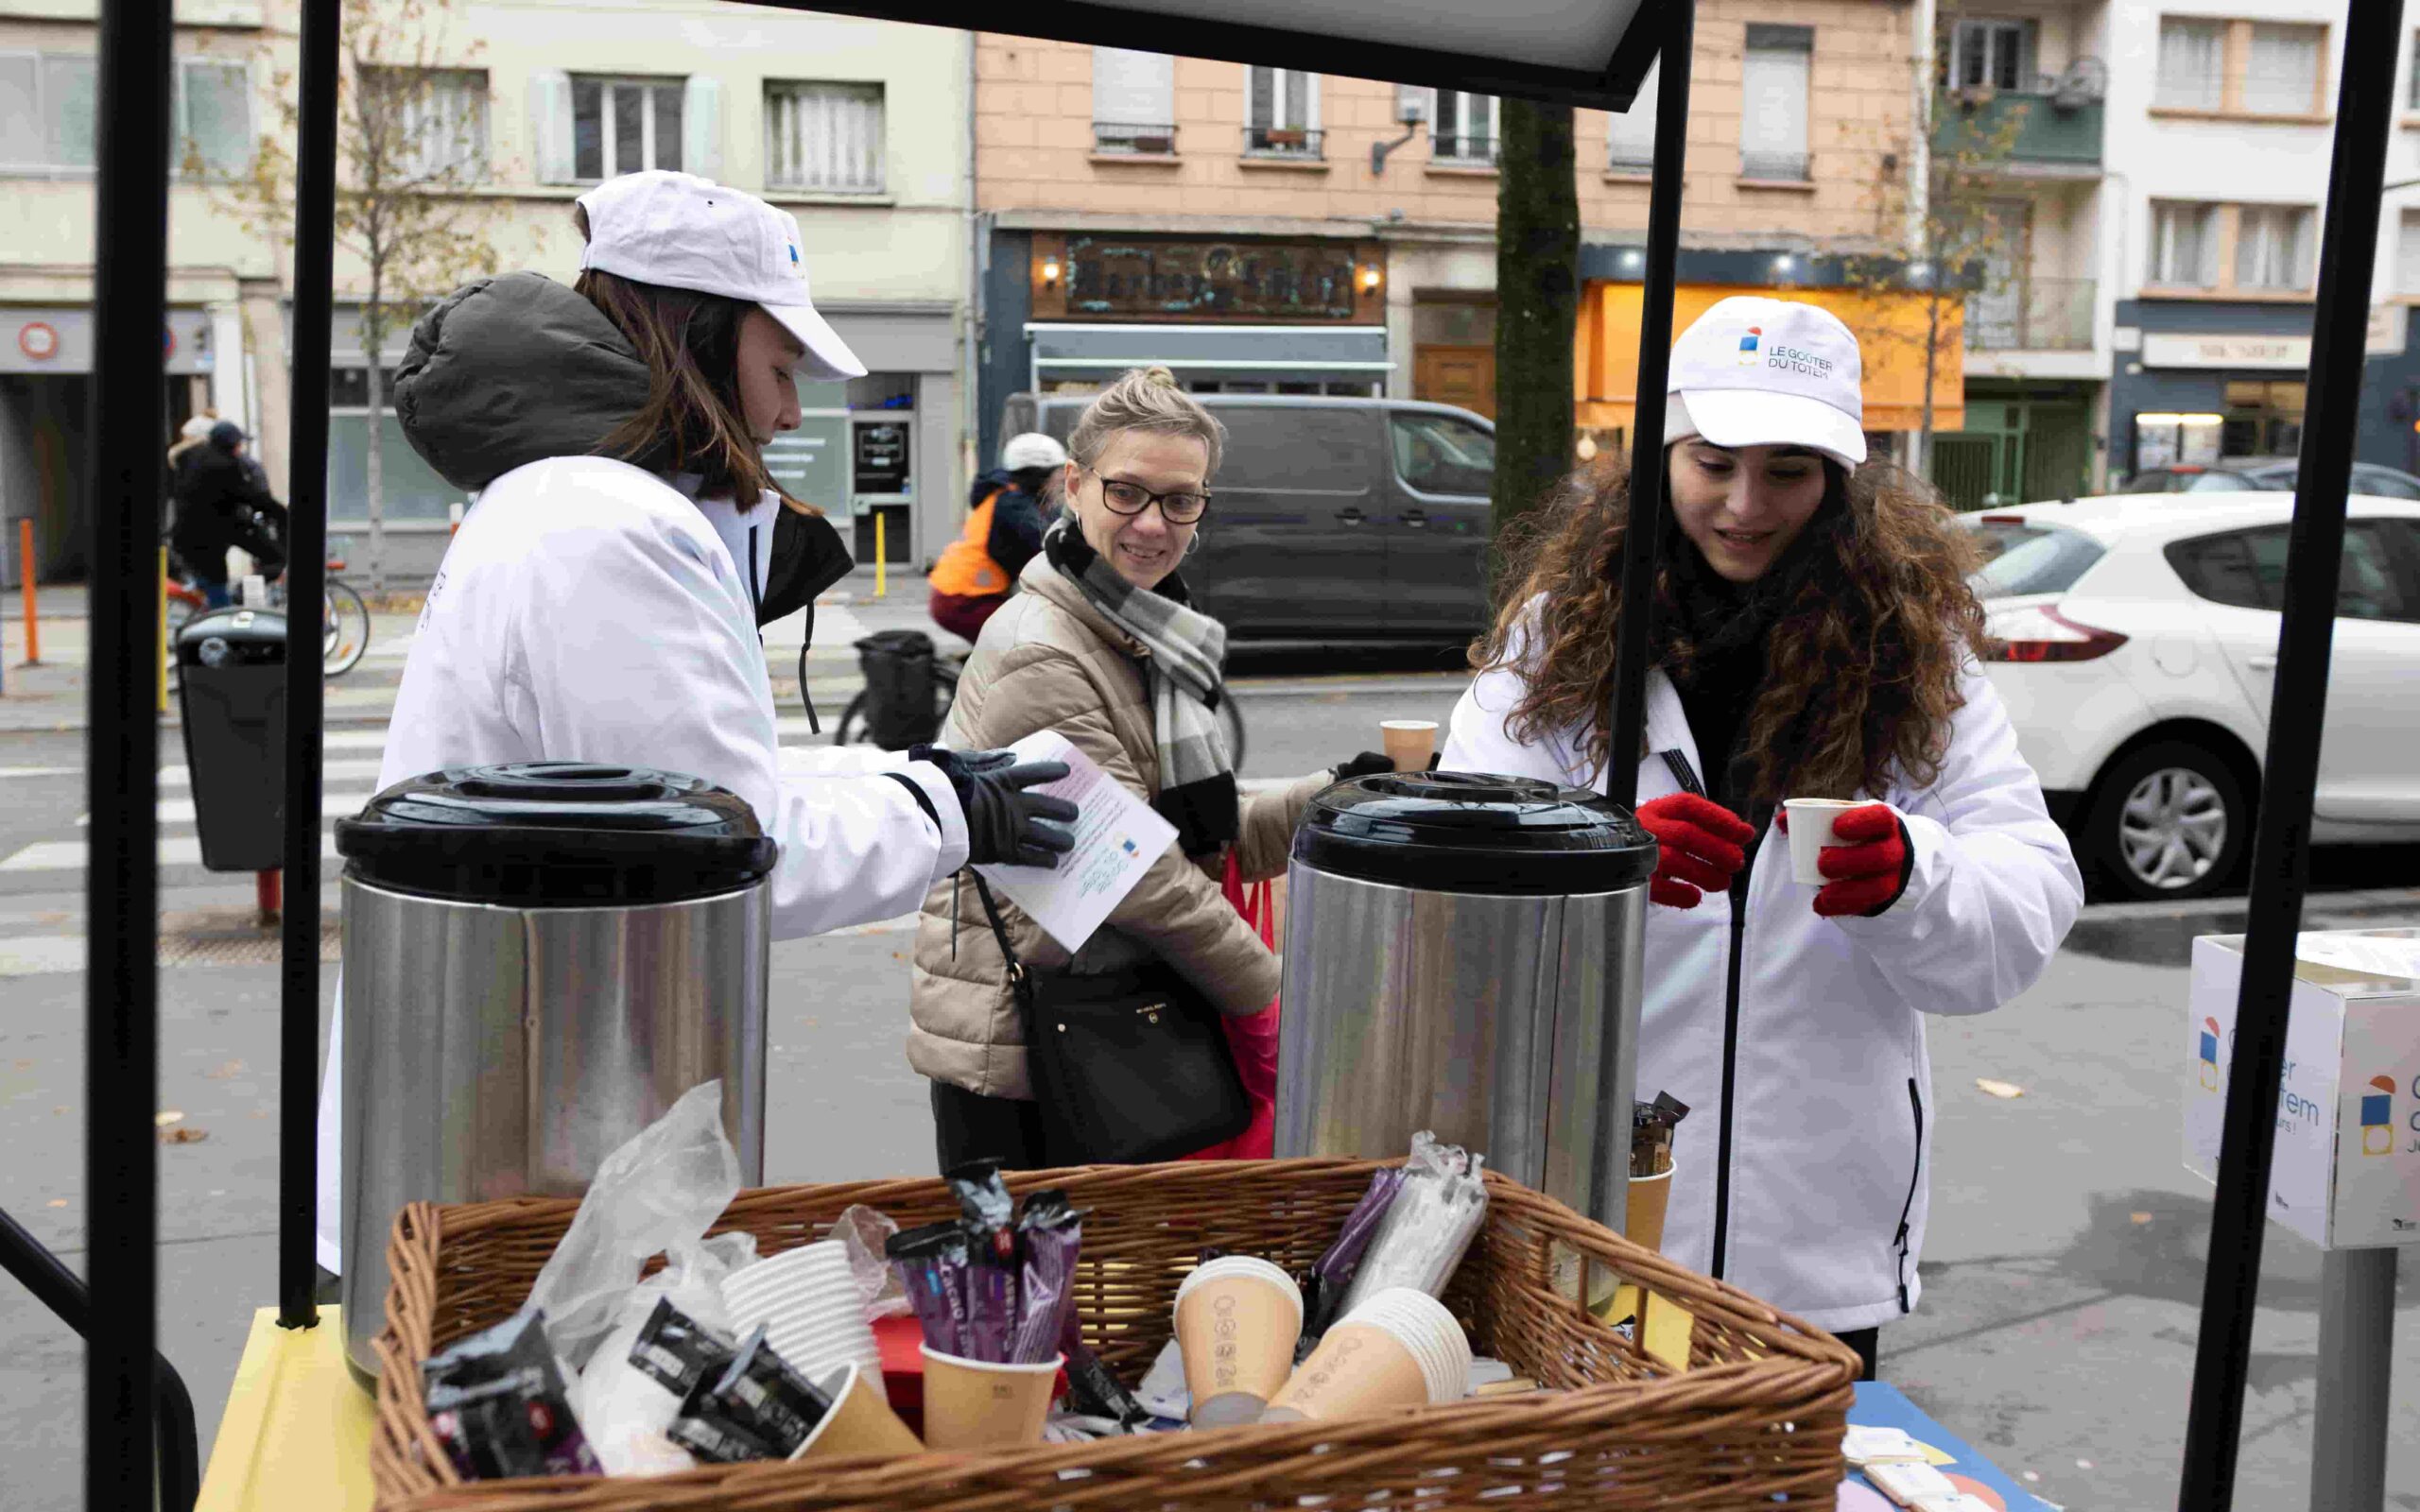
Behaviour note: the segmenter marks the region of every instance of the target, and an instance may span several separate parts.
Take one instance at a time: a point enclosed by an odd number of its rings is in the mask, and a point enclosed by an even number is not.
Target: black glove
[[[1392,759],[1383,752],[1363,751],[1334,768],[1336,780],[1340,782],[1370,775],[1391,772],[1394,769]]]
[[[1061,761],[1019,764],[1014,752],[1003,749],[961,753],[921,744],[910,747],[910,757],[938,766],[948,779],[959,800],[969,833],[969,862],[1056,868],[1058,857],[1073,849],[1074,837],[1065,826],[1078,818],[1077,805],[1058,797],[1028,790],[1067,778],[1070,768]]]

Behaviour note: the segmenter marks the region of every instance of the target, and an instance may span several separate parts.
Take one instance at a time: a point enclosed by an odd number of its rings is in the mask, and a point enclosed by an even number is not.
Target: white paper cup
[[[1173,1308],[1174,1329],[1182,1347],[1191,1403],[1190,1421],[1197,1427],[1228,1426],[1256,1421],[1270,1397],[1288,1379],[1305,1315],[1300,1290],[1290,1276],[1270,1261],[1231,1255],[1208,1262],[1189,1274],[1177,1292]]]
[[[1821,886],[1831,880],[1824,875],[1819,865],[1820,850],[1824,846],[1836,844],[1833,827],[1840,813],[1864,805],[1858,801],[1814,798],[1786,799],[1784,805],[1788,817],[1788,833],[1793,881],[1802,885]]]
[[[1438,724],[1433,720],[1392,719],[1380,721],[1382,747],[1398,772],[1426,770],[1429,760],[1435,751]]]

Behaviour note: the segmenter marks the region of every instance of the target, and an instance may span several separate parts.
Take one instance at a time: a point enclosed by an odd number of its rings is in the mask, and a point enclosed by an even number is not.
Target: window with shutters
[[[1247,69],[1247,117],[1244,150],[1251,155],[1315,158],[1322,156],[1319,113],[1319,75],[1298,70],[1250,65]]]
[[[92,169],[95,161],[96,60],[93,55],[0,52],[0,172],[33,173]]]
[[[385,92],[384,115],[396,125],[399,143],[393,167],[403,181],[432,184],[470,184],[485,177],[488,155],[489,78],[485,70],[384,67],[369,71],[363,84]]]
[[[2034,22],[2028,19],[1960,19],[1955,26],[1949,55],[1945,60],[1947,84],[1952,88],[2029,91],[2034,88]]]
[[[2326,75],[2327,27],[2318,24],[2260,22],[2189,16],[2163,16],[2160,23],[2154,112],[2190,115],[2220,115],[2307,121],[2325,115],[2328,98]]]
[[[1092,49],[1095,152],[1109,155],[1168,156],[1176,151],[1176,127],[1174,123],[1174,58],[1165,54],[1097,46]]]
[[[767,159],[769,187],[823,193],[876,195],[885,189],[886,141],[884,87],[881,83],[775,81],[766,84]]]
[[[1491,95],[1442,90],[1435,92],[1430,136],[1433,162],[1453,166],[1492,166],[1496,163],[1499,148],[1497,99]]]
[[[2317,215],[2314,207],[2168,201],[2152,203],[2152,245],[2146,284],[2170,291],[2191,290],[2214,294],[2296,295],[2307,293],[2314,284],[2317,243]]]
[[[573,74],[570,80],[574,139],[574,174],[580,181],[596,181],[647,169],[682,170],[684,83],[679,78],[631,78]]]
[[[2400,215],[2395,269],[2395,292],[2407,296],[2420,296],[2420,210],[2405,209]]]
[[[1742,77],[1743,94],[1740,177],[1750,180],[1781,182],[1806,181],[1812,178],[1809,141],[1809,89],[1814,30],[1806,26],[1751,24],[1747,28]]]
[[[1647,173],[1652,166],[1660,64],[1650,69],[1629,111],[1609,117],[1609,169],[1617,172]]]

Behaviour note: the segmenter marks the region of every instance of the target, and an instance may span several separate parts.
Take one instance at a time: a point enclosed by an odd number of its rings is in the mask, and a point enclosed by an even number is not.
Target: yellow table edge
[[[316,1329],[282,1330],[273,1306],[256,1312],[199,1490],[196,1512],[365,1512],[374,1504],[368,1457],[375,1416],[373,1397],[355,1381],[345,1361],[341,1309],[320,1307]]]

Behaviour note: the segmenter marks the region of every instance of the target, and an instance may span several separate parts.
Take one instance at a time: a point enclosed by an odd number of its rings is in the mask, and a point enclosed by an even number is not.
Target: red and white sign
[[[45,322],[35,320],[22,326],[18,335],[17,343],[24,355],[32,360],[47,360],[55,356],[60,349],[60,337],[55,328]]]

